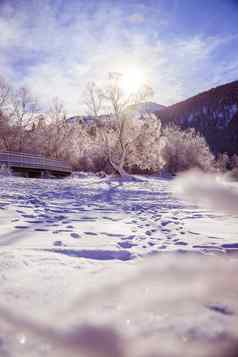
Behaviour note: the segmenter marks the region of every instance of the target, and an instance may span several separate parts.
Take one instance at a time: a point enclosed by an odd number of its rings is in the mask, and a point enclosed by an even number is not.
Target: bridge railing
[[[0,152],[0,164],[5,164],[9,166],[10,167],[17,167],[32,168],[45,170],[58,171],[67,172],[71,172],[71,168],[68,164],[63,161],[59,160],[49,159],[46,158],[41,155],[36,155],[25,153],[4,152]]]

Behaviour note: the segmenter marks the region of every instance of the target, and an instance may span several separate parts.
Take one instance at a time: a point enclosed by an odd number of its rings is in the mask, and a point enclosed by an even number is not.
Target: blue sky
[[[123,72],[125,68],[135,66],[143,72],[146,79],[155,90],[154,100],[165,105],[172,104],[213,86],[238,79],[238,0],[166,0],[128,1],[43,0],[0,0],[0,74],[16,85],[24,85],[30,88],[43,104],[47,104],[55,96],[63,100],[69,113],[75,113],[83,109],[82,105],[83,91],[87,82],[92,80],[101,81],[107,77],[108,72],[115,71]]]

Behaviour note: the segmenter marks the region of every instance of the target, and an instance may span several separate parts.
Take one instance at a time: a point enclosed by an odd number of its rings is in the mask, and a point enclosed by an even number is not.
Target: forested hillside
[[[194,128],[202,134],[206,139],[212,151],[217,154],[226,152],[230,154],[238,153],[238,80],[230,83],[214,88],[183,101],[168,107],[162,110],[157,114],[161,121],[163,126],[174,123],[180,126],[184,129],[189,128]]]

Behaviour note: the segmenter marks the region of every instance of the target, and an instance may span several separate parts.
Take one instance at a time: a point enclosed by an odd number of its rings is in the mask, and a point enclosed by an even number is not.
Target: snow
[[[134,114],[136,117],[136,114],[141,115],[147,114],[150,113],[155,113],[160,111],[166,108],[165,106],[154,102],[143,102],[137,104],[131,105],[127,107],[126,111],[130,112],[130,114]]]
[[[1,286],[0,303],[0,355],[4,357],[11,356],[96,356],[155,356],[159,355],[182,356],[209,356],[211,352],[221,356],[224,348],[229,347],[237,337],[238,292],[236,275],[238,264],[236,255],[238,226],[236,213],[228,214],[200,202],[200,207],[191,204],[186,192],[179,198],[173,194],[173,180],[155,177],[134,177],[130,179],[100,178],[94,175],[82,174],[77,177],[60,180],[49,180],[0,177],[0,221],[1,233],[0,282]]]
[[[193,118],[197,115],[193,113],[190,113],[188,117],[187,118],[187,122],[190,123],[195,119]]]

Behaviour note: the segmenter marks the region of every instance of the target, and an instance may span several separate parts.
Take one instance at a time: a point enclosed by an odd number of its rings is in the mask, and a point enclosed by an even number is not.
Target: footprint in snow
[[[161,226],[165,226],[169,224],[170,223],[172,222],[170,221],[161,221]]]
[[[29,226],[15,226],[16,229],[25,229],[29,228]]]
[[[79,237],[81,236],[77,233],[71,233],[70,236],[75,239],[81,238]]]
[[[63,246],[63,242],[58,240],[54,242],[53,245],[56,246]]]
[[[36,228],[33,230],[38,231],[43,231],[41,232],[46,231],[50,231],[48,229],[42,228]]]
[[[169,233],[171,232],[171,230],[167,228],[163,228],[162,226],[161,230],[162,232]]]
[[[119,242],[118,245],[122,248],[126,249],[131,248],[134,246],[136,246],[136,244],[126,241],[122,241],[124,242]]]
[[[208,305],[207,308],[218,313],[222,313],[221,314],[229,316],[234,315],[234,313],[230,308],[225,305],[221,304],[210,304],[212,305]]]
[[[60,230],[56,230],[51,233],[55,234],[62,233],[71,232],[71,230],[63,229],[58,229]]]

